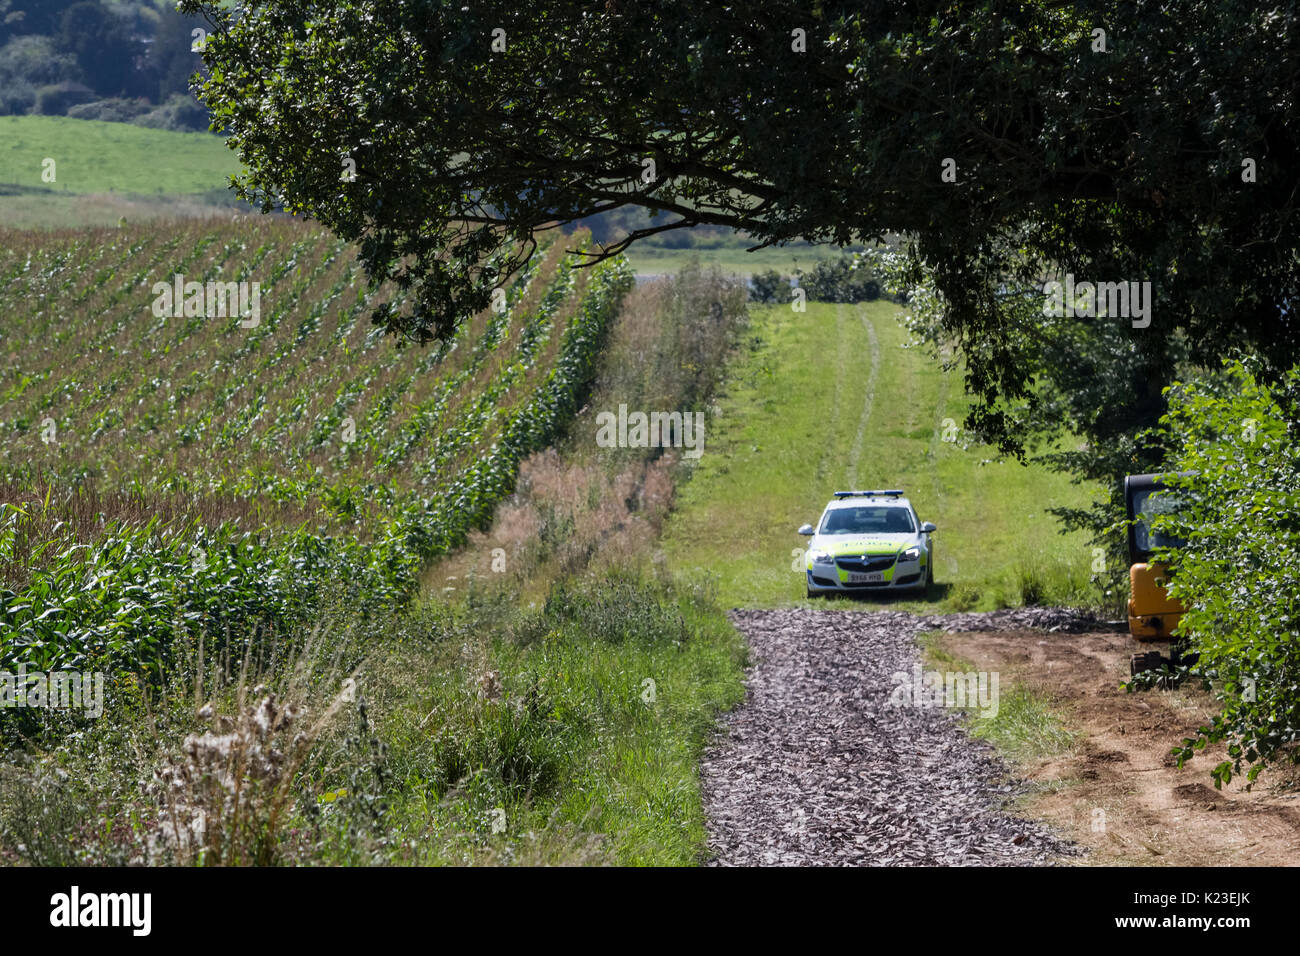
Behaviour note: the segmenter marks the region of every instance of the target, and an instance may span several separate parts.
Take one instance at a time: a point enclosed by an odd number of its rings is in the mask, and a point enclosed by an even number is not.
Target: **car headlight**
[[[919,560],[922,550],[919,546],[912,546],[902,552],[901,560],[910,562]]]
[[[810,557],[813,563],[826,565],[833,564],[834,559],[829,552],[818,550],[814,550],[809,552]]]

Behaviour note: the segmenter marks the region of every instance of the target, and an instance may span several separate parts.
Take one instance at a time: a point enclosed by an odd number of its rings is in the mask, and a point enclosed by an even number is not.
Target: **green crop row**
[[[592,383],[598,346],[633,279],[623,260],[574,271],[552,249],[508,290],[508,313],[479,317],[437,352],[412,354],[355,327],[360,312],[386,293],[346,295],[354,271],[327,237],[290,232],[242,240],[209,228],[187,248],[135,239],[106,243],[89,275],[65,275],[74,256],[91,254],[80,238],[57,250],[10,250],[0,272],[12,272],[18,254],[42,277],[26,286],[40,305],[0,290],[0,311],[15,318],[0,337],[0,477],[8,491],[0,500],[0,669],[101,668],[157,676],[180,637],[200,637],[209,654],[237,655],[255,634],[289,634],[328,599],[366,613],[402,607],[427,561],[463,543],[513,488],[519,461],[559,436]],[[289,294],[278,300],[259,336],[231,340],[230,322],[157,321],[116,277],[147,263],[144,287],[178,260],[197,274],[229,274],[228,262],[250,250]],[[89,314],[94,354],[74,352],[61,369],[35,331],[57,338],[66,353],[73,341],[51,317],[50,282],[64,295],[78,296]],[[52,404],[74,409],[55,419],[57,432],[76,439],[39,447],[40,413]],[[346,417],[353,417],[360,439],[322,456],[303,443],[328,442]],[[231,468],[219,449],[246,455]],[[307,270],[286,265],[319,256]]]

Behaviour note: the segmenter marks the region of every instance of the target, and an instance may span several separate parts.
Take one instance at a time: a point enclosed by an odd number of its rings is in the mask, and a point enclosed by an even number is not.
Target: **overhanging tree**
[[[1152,281],[1155,306],[1151,327],[1120,332],[1159,392],[1173,335],[1181,335],[1191,361],[1209,363],[1232,347],[1252,348],[1276,371],[1292,363],[1300,340],[1294,314],[1279,309],[1295,295],[1298,269],[1295,204],[1300,172],[1296,95],[1300,86],[1296,5],[1199,0],[1184,3],[856,2],[713,4],[691,0],[491,2],[420,0],[251,0],[236,7],[184,0],[182,12],[202,12],[215,28],[204,55],[211,72],[200,91],[249,169],[237,185],[245,199],[310,215],[357,243],[372,279],[391,279],[415,292],[410,311],[375,315],[392,332],[423,340],[446,335],[528,256],[535,233],[629,204],[655,211],[657,221],[604,249],[609,256],[649,234],[707,223],[743,229],[760,247],[795,240],[849,245],[896,232],[915,236],[913,268],[930,272],[943,303],[942,323],[967,358],[967,387],[978,400],[970,423],[1014,452],[1021,440],[1006,404],[1032,399],[1046,341],[1014,314],[1019,295],[1059,272],[1092,280]]]

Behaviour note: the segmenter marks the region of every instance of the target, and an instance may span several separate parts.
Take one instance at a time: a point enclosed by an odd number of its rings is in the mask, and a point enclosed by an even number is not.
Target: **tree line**
[[[158,128],[207,130],[208,112],[189,91],[190,77],[204,67],[198,48],[207,26],[201,19],[178,12],[172,4],[140,0],[111,3],[100,0],[0,0],[0,115],[42,114],[127,122]]]

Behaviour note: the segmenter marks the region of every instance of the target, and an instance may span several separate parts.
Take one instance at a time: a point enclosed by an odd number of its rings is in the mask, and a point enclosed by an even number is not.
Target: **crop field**
[[[50,668],[100,664],[161,667],[176,634],[197,628],[224,633],[293,626],[333,582],[360,605],[397,606],[410,598],[421,566],[464,541],[510,490],[520,458],[546,445],[570,417],[593,374],[596,349],[631,277],[624,263],[575,270],[556,243],[505,290],[504,307],[473,317],[452,340],[433,347],[396,347],[367,317],[377,303],[401,300],[394,288],[368,292],[351,250],[326,232],[290,220],[196,221],[159,232],[142,227],[47,234],[7,232],[0,241],[0,483],[0,660]],[[182,283],[243,283],[245,309],[184,292]],[[185,293],[166,303],[162,288]]]

